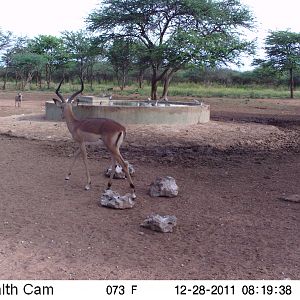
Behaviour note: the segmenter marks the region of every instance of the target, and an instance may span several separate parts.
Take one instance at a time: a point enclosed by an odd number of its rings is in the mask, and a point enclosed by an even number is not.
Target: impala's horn
[[[59,84],[59,85],[56,90],[55,92],[57,96],[58,96],[61,101],[61,102],[65,103],[66,102],[63,97],[59,91],[63,81],[65,80],[63,79],[62,79]],[[55,101],[53,102],[57,103]],[[58,99],[54,99],[56,100]]]
[[[82,77],[80,76],[81,85],[81,89],[73,94],[69,97],[68,102],[70,103],[74,100],[76,96],[83,92],[84,88],[84,85]]]

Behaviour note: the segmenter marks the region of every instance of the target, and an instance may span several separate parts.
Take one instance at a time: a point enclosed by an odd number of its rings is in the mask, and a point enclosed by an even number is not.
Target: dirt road
[[[89,163],[93,183],[91,191],[84,191],[85,176],[82,162],[78,163],[70,181],[64,181],[64,175],[71,161],[71,154],[75,148],[63,123],[46,122],[42,118],[32,116],[10,117],[24,113],[43,113],[43,102],[49,94],[28,94],[20,111],[11,106],[10,94],[0,94],[0,169],[0,279],[286,279],[300,279],[300,250],[299,246],[300,204],[278,200],[283,195],[300,194],[300,124],[295,103],[269,107],[268,102],[262,103],[260,107],[268,107],[262,113],[257,102],[235,109],[230,103],[218,105],[211,99],[213,121],[208,124],[190,127],[146,126],[129,126],[127,139],[122,148],[124,155],[136,168],[137,203],[133,209],[120,211],[99,207],[98,202],[107,180],[102,174],[110,162],[106,150],[90,148],[89,153]],[[173,233],[167,234],[156,233],[140,227],[140,223],[152,212],[163,214],[174,214],[178,219],[178,225]],[[148,195],[148,186],[155,177],[169,175],[175,178],[180,189],[178,197],[170,199],[152,198]],[[128,182],[119,180],[114,182],[113,188],[120,192],[128,192]]]

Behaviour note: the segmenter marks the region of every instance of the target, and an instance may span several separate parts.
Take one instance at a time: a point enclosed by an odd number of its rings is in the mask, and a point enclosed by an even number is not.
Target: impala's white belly
[[[83,132],[82,131],[78,132],[78,139],[86,144],[101,144],[103,143],[101,137],[101,135],[87,132]]]

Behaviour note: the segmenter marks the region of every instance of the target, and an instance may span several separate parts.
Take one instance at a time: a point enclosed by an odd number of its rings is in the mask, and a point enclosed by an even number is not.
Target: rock
[[[151,229],[151,230],[165,233],[169,232],[173,232],[173,227],[176,226],[177,222],[177,218],[174,216],[167,215],[165,216],[161,216],[157,214],[153,214],[149,216],[147,216],[147,217],[141,225],[143,227]]]
[[[104,206],[111,208],[118,209],[123,209],[132,208],[135,204],[135,202],[131,194],[128,193],[123,196],[120,196],[117,192],[110,190],[106,190],[101,197],[100,202],[101,205]]]
[[[293,194],[291,195],[283,196],[279,198],[280,200],[293,202],[300,203],[300,194]]]
[[[119,165],[117,165],[115,170],[114,179],[125,179],[126,177],[124,172],[121,166]],[[128,163],[128,167],[130,175],[133,176],[135,172],[133,166],[126,161],[124,162]],[[111,173],[113,169],[113,167],[111,166],[106,170],[105,175],[105,176],[110,177]]]
[[[150,186],[149,193],[151,197],[161,197],[159,196],[166,197],[174,197],[178,195],[178,187],[174,178],[170,176],[165,176],[167,177],[163,177],[155,178],[157,179],[153,182],[152,182]]]

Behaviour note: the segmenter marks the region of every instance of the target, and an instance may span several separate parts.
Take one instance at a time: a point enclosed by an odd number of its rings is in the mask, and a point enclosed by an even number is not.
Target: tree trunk
[[[139,88],[142,89],[143,82],[144,76],[144,70],[140,69],[138,77],[138,80]]]
[[[117,82],[118,80],[118,86],[120,87],[121,91],[123,90],[122,87],[121,81],[122,83],[121,77],[123,76],[121,76],[118,68],[115,72],[116,72]]]
[[[157,92],[158,84],[157,73],[156,66],[152,66],[152,72],[151,89],[151,100],[157,100]]]
[[[163,92],[161,98],[161,99],[165,99],[166,100],[168,95],[168,91],[170,83],[171,80],[174,74],[177,70],[178,69],[172,69],[171,72],[165,74],[163,88]]]
[[[18,86],[18,75],[16,71],[15,73],[15,87],[17,90]]]
[[[38,76],[39,88],[42,89],[42,75],[39,71]]]
[[[6,85],[8,74],[8,68],[6,65],[5,70],[4,79],[2,80],[4,80],[2,89],[5,90],[6,89]]]
[[[45,75],[47,84],[47,88],[50,89],[50,75],[49,64],[46,64],[45,68],[46,70],[46,74]]]
[[[91,63],[90,68],[90,87],[92,91],[93,89],[93,76],[94,78],[93,73],[93,65],[94,67],[93,63]]]
[[[293,99],[294,97],[294,81],[293,70],[294,69],[290,68],[290,98]]]
[[[33,75],[30,71],[29,73],[28,71],[27,78],[25,79],[24,90],[27,85],[28,83],[31,88],[31,85],[33,77]]]
[[[122,86],[121,90],[123,91],[126,85],[126,75],[124,71],[122,73]]]
[[[157,78],[153,79],[152,78],[151,87],[151,100],[157,100],[157,95],[158,81],[155,79]]]

